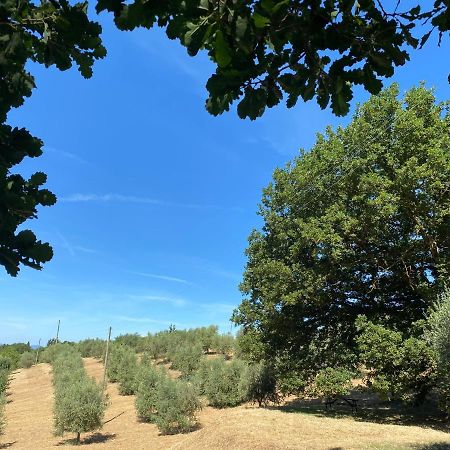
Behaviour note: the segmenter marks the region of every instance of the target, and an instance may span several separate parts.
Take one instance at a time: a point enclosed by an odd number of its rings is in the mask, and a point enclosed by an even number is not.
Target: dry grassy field
[[[197,430],[188,434],[169,436],[160,435],[155,425],[138,422],[136,415],[133,396],[119,396],[116,385],[110,384],[108,388],[110,403],[106,414],[104,427],[100,432],[85,435],[82,444],[84,449],[190,449],[194,450],[209,449],[260,449],[264,450],[279,449],[416,449],[431,450],[450,449],[450,430],[432,424],[419,426],[366,422],[364,414],[353,417],[349,414],[325,415],[322,408],[314,408],[309,411],[296,409],[286,405],[275,408],[262,409],[249,405],[225,409],[204,408],[199,415],[201,427]],[[29,369],[20,369],[13,374],[8,392],[6,412],[8,421],[5,435],[0,438],[0,448],[38,450],[43,449],[70,448],[74,446],[70,434],[63,439],[52,436],[53,424],[52,420],[53,394],[51,367],[45,364],[40,364]],[[89,374],[100,380],[103,373],[103,365],[95,359],[85,359],[85,365]]]

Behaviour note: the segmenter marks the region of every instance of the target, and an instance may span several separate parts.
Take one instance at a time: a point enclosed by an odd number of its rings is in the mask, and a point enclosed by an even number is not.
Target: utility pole
[[[56,337],[56,342],[54,343],[58,343],[59,342],[59,338],[60,324],[60,320],[58,320],[57,332]]]
[[[103,390],[107,389],[106,388],[107,368],[108,361],[109,349],[111,337],[112,328],[110,325],[109,329],[108,338],[106,345],[106,348],[104,364],[103,386]]]
[[[39,353],[40,349],[41,339],[40,337],[37,350],[35,361],[35,364],[39,363],[38,362]]]

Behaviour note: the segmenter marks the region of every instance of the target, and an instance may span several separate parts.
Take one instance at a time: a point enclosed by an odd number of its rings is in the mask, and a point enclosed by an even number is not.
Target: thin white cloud
[[[232,304],[220,303],[202,303],[197,305],[199,306],[199,307],[209,312],[218,313],[227,313],[231,314],[237,306],[237,305]]]
[[[128,273],[136,275],[143,277],[157,279],[179,283],[186,284],[191,284],[191,283],[184,279],[167,275],[163,275],[151,273],[140,272],[132,271],[128,271]]]
[[[169,322],[171,321],[153,319],[145,317],[138,317],[128,316],[119,315],[115,316],[112,316],[111,319],[129,322],[138,323],[150,323],[162,325],[171,325],[169,324],[179,325],[178,323],[174,322]]]
[[[129,295],[128,297],[131,299],[135,300],[148,301],[153,301],[167,303],[171,304],[175,306],[184,306],[188,303],[185,299],[177,297],[171,296],[149,295]]]
[[[96,194],[90,193],[86,194],[80,193],[75,193],[58,199],[61,202],[69,203],[90,202],[119,203],[142,204],[146,204],[160,206],[175,207],[193,209],[230,211],[239,212],[243,212],[243,208],[233,207],[225,207],[218,205],[179,203],[155,199],[150,197],[141,197],[129,195],[124,195],[116,193],[100,194]]]
[[[61,232],[57,230],[56,233],[59,238],[61,242],[61,246],[67,250],[71,256],[75,256],[77,252],[87,253],[91,254],[98,253],[94,250],[83,246],[75,245],[71,244],[68,240]]]
[[[79,162],[80,163],[86,164],[88,163],[86,160],[79,156],[73,153],[67,151],[56,149],[52,147],[46,147],[45,146],[44,151],[52,153],[70,160]]]

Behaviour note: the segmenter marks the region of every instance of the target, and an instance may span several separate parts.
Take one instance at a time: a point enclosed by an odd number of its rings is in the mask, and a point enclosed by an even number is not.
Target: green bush
[[[131,395],[135,393],[136,387],[136,376],[138,368],[136,355],[134,352],[124,353],[124,354],[118,366],[117,376],[117,380],[119,384],[119,393],[122,395]]]
[[[9,357],[8,356],[0,355],[0,370],[9,371],[14,369],[14,364],[13,360]]]
[[[234,338],[230,333],[222,335],[218,335],[215,340],[214,347],[216,351],[217,352],[224,355],[228,359],[233,351],[235,346],[235,340]]]
[[[450,291],[447,287],[439,297],[438,300],[433,306],[430,312],[428,319],[429,330],[427,335],[428,341],[432,346],[436,360],[438,379],[438,386],[441,398],[442,406],[450,416]]]
[[[181,371],[183,376],[188,376],[198,369],[203,356],[203,352],[201,344],[189,345],[190,344],[185,344],[178,347],[170,356],[172,363],[172,368]]]
[[[4,431],[6,424],[5,408],[6,402],[5,394],[0,392],[0,434],[1,436],[4,432]]]
[[[123,361],[128,359],[130,354],[134,354],[134,350],[132,348],[125,345],[121,345],[113,344],[108,358],[107,369],[107,375],[110,382],[114,383],[119,381],[120,372],[124,373],[123,372]]]
[[[151,365],[144,364],[139,367],[136,377],[136,397],[135,402],[137,414],[140,419],[146,422],[155,422],[158,390],[158,386],[166,375],[159,369]]]
[[[77,345],[77,349],[82,357],[91,357],[99,359],[104,357],[106,346],[106,341],[101,339],[87,339],[80,341]]]
[[[19,362],[21,367],[24,368],[29,368],[35,364],[35,361],[36,357],[34,353],[30,352],[25,352],[20,356],[20,360]]]
[[[210,362],[208,369],[203,372],[206,378],[203,382],[203,390],[208,399],[210,405],[218,408],[236,406],[247,400],[247,388],[243,386],[242,379],[248,366],[242,360],[234,360],[227,362],[222,359],[215,359]]]
[[[77,442],[79,442],[81,433],[96,430],[101,428],[107,402],[101,387],[92,379],[87,377],[81,356],[73,347],[63,347],[52,355],[53,381],[55,388],[55,404],[54,408],[55,434],[61,436],[66,432],[73,432],[77,434]]]
[[[73,347],[69,344],[65,343],[55,343],[43,349],[40,354],[39,358],[39,362],[42,362],[52,364],[54,360],[60,353],[69,351],[73,351]]]
[[[93,431],[101,428],[107,403],[101,388],[93,379],[86,377],[73,379],[68,384],[58,384],[55,393],[55,434],[60,437],[66,432],[72,432],[77,434],[77,442],[80,442],[80,434],[86,432]]]
[[[8,384],[10,370],[0,369],[0,395],[4,393],[6,391]]]
[[[245,375],[241,379],[241,391],[246,393],[245,397],[250,401],[257,403],[260,407],[264,405],[265,407],[269,402],[278,403],[279,401],[279,396],[277,390],[277,380],[274,369],[273,367],[264,362],[254,364],[250,364],[247,369]]]
[[[329,399],[348,395],[352,386],[351,382],[352,378],[352,372],[346,369],[339,369],[328,367],[318,372],[310,389],[310,394]]]
[[[155,417],[155,422],[159,430],[164,434],[171,434],[191,431],[197,424],[196,414],[201,408],[201,403],[192,385],[186,382],[179,380],[173,380],[167,377],[163,377],[157,384],[156,409],[157,413]]]
[[[357,322],[357,326],[360,333],[357,339],[360,363],[368,369],[367,384],[383,398],[390,400],[399,399],[416,404],[423,402],[427,394],[435,384],[436,372],[433,351],[422,336],[422,324],[418,324],[410,330],[416,335],[405,338],[401,333],[387,328],[381,325],[368,322],[364,317],[360,317]]]

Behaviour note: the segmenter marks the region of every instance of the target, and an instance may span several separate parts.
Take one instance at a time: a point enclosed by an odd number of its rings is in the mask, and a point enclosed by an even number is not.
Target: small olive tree
[[[102,428],[103,420],[107,402],[101,388],[93,379],[86,377],[76,379],[65,385],[57,385],[55,396],[55,435],[61,436],[66,432],[71,432],[76,433],[78,444],[82,433],[96,430]]]
[[[194,388],[191,384],[181,380],[174,380],[164,376],[157,384],[156,409],[155,422],[159,430],[164,434],[173,434],[191,431],[196,426],[197,422],[196,414],[201,408],[201,403]]]
[[[33,366],[35,362],[36,357],[34,353],[30,352],[24,352],[20,357],[19,363],[22,368],[29,368]]]
[[[158,388],[165,375],[161,370],[149,364],[144,364],[139,367],[136,378],[136,398],[135,402],[137,414],[142,421],[149,422],[155,422],[156,416],[156,408],[158,396]]]
[[[266,406],[269,402],[278,403],[280,398],[277,391],[277,380],[274,368],[265,362],[258,362],[260,363],[250,364],[247,369],[245,374],[241,379],[241,391],[246,392],[245,397],[251,402],[258,403],[259,407]]]

